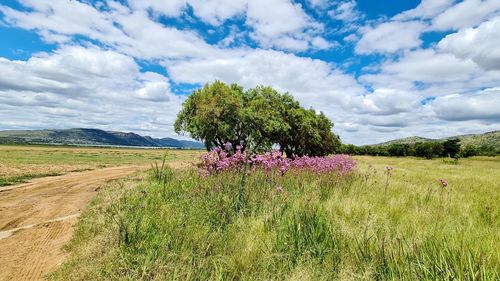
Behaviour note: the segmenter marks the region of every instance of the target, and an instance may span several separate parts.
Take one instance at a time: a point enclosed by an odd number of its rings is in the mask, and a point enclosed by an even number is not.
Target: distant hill
[[[19,144],[61,144],[89,146],[101,145],[118,146],[158,147],[193,148],[204,148],[203,144],[195,141],[178,140],[173,138],[154,138],[147,136],[142,136],[131,132],[107,131],[96,129],[76,128],[74,129],[52,130],[44,130],[0,131],[0,143]]]
[[[479,134],[471,134],[454,136],[445,138],[437,139],[432,139],[420,137],[416,136],[398,139],[393,140],[375,145],[376,146],[386,146],[392,144],[412,144],[420,142],[439,141],[443,141],[456,138],[460,139],[461,146],[462,145],[472,144],[476,146],[484,146],[484,145],[496,147],[500,147],[500,130]]]

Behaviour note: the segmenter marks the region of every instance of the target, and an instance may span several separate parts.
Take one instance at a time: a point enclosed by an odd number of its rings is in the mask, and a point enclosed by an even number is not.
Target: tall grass
[[[481,174],[495,171],[499,162],[481,162],[481,172],[466,163],[452,166],[459,173],[445,174],[450,168],[440,161],[401,159],[386,160],[365,157],[360,159],[362,165],[356,173],[341,178],[335,173],[321,175],[306,171],[291,171],[283,176],[257,171],[250,174],[227,172],[201,177],[193,170],[172,171],[166,166],[129,188],[118,186],[109,189],[99,197],[79,223],[75,238],[68,248],[72,255],[59,271],[50,276],[55,279],[198,280],[333,280],[498,280],[500,268],[499,246],[500,232],[498,201],[500,187]],[[450,183],[446,191],[438,182],[439,177],[447,177]],[[384,173],[386,164],[394,167],[389,179]],[[435,169],[425,174],[420,171],[428,166]],[[158,174],[168,174],[169,180],[165,181]],[[374,164],[369,168],[365,165],[368,161]]]

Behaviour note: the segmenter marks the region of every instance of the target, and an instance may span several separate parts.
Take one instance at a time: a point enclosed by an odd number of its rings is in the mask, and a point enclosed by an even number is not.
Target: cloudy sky
[[[500,0],[422,0],[338,0],[138,0],[116,1],[38,0],[0,0],[0,130],[87,127],[127,131],[159,137],[175,135],[172,125],[183,101],[192,90],[216,79],[249,87],[263,84],[291,93],[305,106],[325,112],[335,123],[334,131],[347,143],[368,144],[411,135],[438,137],[500,129]]]

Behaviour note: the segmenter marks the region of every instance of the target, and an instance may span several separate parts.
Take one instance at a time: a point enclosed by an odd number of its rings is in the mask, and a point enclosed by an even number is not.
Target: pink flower
[[[448,182],[444,179],[441,179],[439,180],[443,188],[448,186]]]
[[[347,155],[338,155],[323,157],[312,157],[306,156],[290,158],[285,157],[281,152],[277,150],[261,154],[247,156],[246,152],[241,152],[241,148],[239,145],[233,155],[226,149],[216,148],[207,154],[200,157],[201,161],[199,168],[204,172],[201,174],[209,174],[226,171],[239,170],[245,165],[249,165],[251,171],[261,169],[267,172],[278,172],[283,176],[290,170],[307,170],[319,174],[335,172],[340,176],[344,176],[353,172],[356,166],[356,161]],[[392,167],[388,167],[387,171],[392,170]]]
[[[386,166],[386,171],[385,169],[384,173],[389,176],[393,174],[392,173],[393,167],[389,166]]]

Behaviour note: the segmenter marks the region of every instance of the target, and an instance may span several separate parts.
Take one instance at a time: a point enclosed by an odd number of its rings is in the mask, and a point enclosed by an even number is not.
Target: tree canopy
[[[322,112],[318,113],[313,109],[305,109],[288,93],[280,93],[270,87],[260,86],[246,90],[236,84],[228,85],[218,80],[211,84],[207,84],[202,88],[193,92],[184,103],[182,109],[178,114],[174,127],[177,133],[188,132],[192,138],[203,141],[208,150],[216,146],[222,146],[228,142],[234,147],[241,146],[242,150],[249,149],[256,151],[270,150],[275,144],[288,155],[307,155],[314,156],[325,155],[336,152],[340,146],[340,140],[332,131],[333,124]]]

